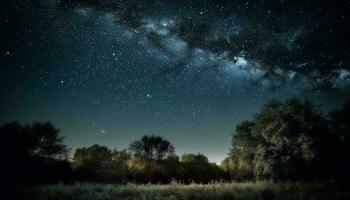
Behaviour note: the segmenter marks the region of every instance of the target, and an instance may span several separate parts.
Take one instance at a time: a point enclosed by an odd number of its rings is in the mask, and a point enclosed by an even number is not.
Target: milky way
[[[173,66],[169,66],[166,72],[170,73],[189,68],[193,65],[198,66],[204,70],[220,70],[224,68],[234,68],[239,73],[243,70],[252,73],[253,79],[262,80],[266,85],[266,81],[274,80],[307,79],[316,88],[320,86],[347,89],[349,85],[349,51],[347,43],[349,32],[348,28],[349,20],[346,15],[349,8],[349,1],[343,1],[332,3],[313,1],[308,2],[300,1],[262,1],[258,3],[251,1],[223,1],[219,2],[209,1],[194,1],[180,4],[164,3],[157,1],[89,1],[83,0],[76,4],[66,0],[66,5],[83,9],[88,8],[107,13],[111,13],[115,15],[116,24],[127,26],[133,32],[143,35],[152,46],[159,49],[165,56],[175,62]],[[239,58],[247,60],[248,67],[241,65],[235,65]],[[255,69],[259,70],[257,76]]]
[[[145,134],[161,135],[173,142],[179,154],[186,152],[204,152],[212,161],[220,161],[228,150],[234,125],[258,112],[262,105],[271,99],[284,99],[294,97],[309,98],[325,111],[338,106],[349,97],[350,88],[349,1],[332,1],[328,2],[310,1],[190,1],[178,2],[147,0],[112,1],[86,0],[73,1],[67,0],[33,1],[18,1],[5,2],[1,7],[1,27],[2,33],[0,77],[1,83],[1,122],[16,120],[22,121],[49,120],[58,126],[71,148],[97,143],[124,149],[132,141]]]

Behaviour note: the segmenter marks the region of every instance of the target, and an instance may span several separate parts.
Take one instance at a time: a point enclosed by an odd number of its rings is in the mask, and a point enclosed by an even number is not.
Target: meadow
[[[226,200],[230,199],[241,200],[309,200],[325,200],[350,199],[349,193],[345,189],[341,189],[332,185],[328,185],[316,183],[294,183],[290,182],[280,183],[275,183],[267,181],[260,182],[228,183],[194,184],[185,185],[174,183],[165,185],[149,184],[144,184],[140,185],[134,184],[127,184],[123,185],[87,183],[42,185],[38,186],[32,186],[23,190],[17,197],[21,199],[49,200],[53,199],[58,200]]]

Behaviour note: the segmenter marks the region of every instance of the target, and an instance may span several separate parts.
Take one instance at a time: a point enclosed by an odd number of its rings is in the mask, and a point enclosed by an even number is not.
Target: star
[[[180,146],[184,140],[194,141],[194,145],[203,149],[188,149],[208,153],[205,142],[196,138],[200,134],[203,140],[218,141],[214,149],[223,155],[227,152],[229,141],[227,135],[233,131],[233,125],[251,118],[270,99],[280,100],[294,97],[311,99],[316,105],[339,106],[348,98],[350,89],[349,42],[349,32],[348,7],[333,6],[333,1],[328,8],[314,0],[307,6],[303,3],[284,1],[257,3],[253,1],[184,1],[180,3],[150,3],[139,5],[140,1],[127,1],[127,7],[120,6],[125,1],[110,1],[106,2],[81,0],[69,6],[63,5],[66,0],[59,3],[63,6],[51,5],[50,9],[23,1],[22,5],[12,4],[7,9],[9,24],[3,21],[5,38],[1,54],[0,81],[2,121],[13,120],[51,120],[56,123],[72,148],[98,142],[104,145],[124,147],[128,141],[106,138],[106,133],[119,132],[121,138],[136,138],[143,133],[151,133],[168,137],[173,132],[178,133],[172,142]]]

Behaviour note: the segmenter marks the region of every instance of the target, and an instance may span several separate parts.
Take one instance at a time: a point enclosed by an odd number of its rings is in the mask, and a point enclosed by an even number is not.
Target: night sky
[[[160,135],[173,143],[177,154],[202,152],[212,161],[219,162],[227,155],[235,125],[243,120],[250,119],[265,103],[274,98],[280,100],[294,97],[309,98],[324,112],[341,106],[350,96],[350,1],[344,0],[324,2],[295,0],[257,1],[211,1],[207,0],[183,1],[135,0],[32,0],[1,1],[0,96],[0,124],[16,120],[21,122],[50,121],[61,130],[67,144],[72,149],[97,143],[120,149],[127,148],[130,143],[146,134]]]

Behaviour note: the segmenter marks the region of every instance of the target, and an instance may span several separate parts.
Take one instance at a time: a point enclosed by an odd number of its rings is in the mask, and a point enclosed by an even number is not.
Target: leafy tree
[[[130,145],[129,149],[133,152],[135,157],[138,158],[146,160],[154,160],[158,161],[170,157],[174,155],[174,148],[170,142],[158,136],[153,136],[155,135],[148,136],[146,135],[141,138],[141,140],[135,141]]]
[[[8,172],[7,175],[17,184],[22,184],[34,182],[66,181],[69,179],[71,171],[70,170],[70,165],[68,161],[66,161],[68,150],[67,146],[63,142],[63,138],[58,135],[59,131],[49,122],[42,123],[38,122],[23,125],[17,122],[11,122],[0,127],[0,133],[2,137],[1,144],[3,151],[8,164],[5,166]],[[16,170],[19,166],[25,166],[25,170]],[[67,177],[63,175],[67,173]]]
[[[185,171],[185,177],[188,178],[184,180],[188,183],[189,183],[193,181],[199,183],[207,183],[211,181],[218,180],[220,177],[221,173],[220,169],[216,164],[210,163],[207,157],[202,154],[198,153],[199,154],[186,154],[182,155],[181,160],[182,166],[184,167]]]
[[[129,148],[133,153],[133,159],[128,161],[128,165],[131,173],[135,180],[141,182],[169,182],[173,179],[178,179],[182,177],[182,172],[183,170],[180,166],[179,159],[174,152],[174,148],[170,142],[158,136],[151,135],[150,137],[146,135],[139,140],[132,143]]]
[[[86,147],[76,149],[76,150],[73,156],[74,165],[78,167],[88,162],[94,165],[99,165],[101,162],[111,160],[112,158],[112,154],[111,150],[107,147],[95,144],[87,148],[84,148]]]
[[[277,180],[286,179],[293,179],[321,177],[329,173],[329,166],[327,163],[330,159],[330,155],[327,148],[332,139],[325,119],[314,107],[308,100],[302,101],[295,99],[291,99],[284,102],[272,101],[265,106],[260,113],[255,116],[252,121],[247,121],[240,124],[236,127],[236,133],[233,138],[233,147],[230,153],[235,169],[238,174],[247,169],[253,169],[254,175],[258,178],[272,178]]]
[[[229,173],[231,178],[238,180],[248,180],[254,177],[253,167],[254,169],[253,163],[256,147],[261,141],[263,139],[257,134],[252,132],[252,130],[254,123],[249,121],[245,121],[236,126],[236,133],[233,138],[232,143],[232,148],[229,154],[231,158],[224,160],[222,167]]]
[[[75,152],[73,156],[73,165],[80,179],[85,180],[93,181],[114,182],[122,182],[126,181],[128,175],[127,160],[130,159],[130,155],[125,151],[119,151],[115,150],[111,151],[108,147],[102,146],[96,144],[86,148],[78,148]]]
[[[11,145],[12,147],[16,147],[16,153],[20,154],[25,157],[34,157],[57,158],[66,158],[68,150],[67,146],[63,142],[63,137],[58,136],[59,130],[54,127],[50,122],[41,123],[39,122],[35,122],[31,124],[22,125],[17,122],[12,122],[4,125],[0,127],[0,132],[2,136],[7,139],[4,141],[6,146]]]
[[[186,172],[184,167],[180,161],[180,158],[176,155],[169,157],[161,161],[161,163],[166,173],[164,177],[165,182],[169,182],[173,180],[181,181],[185,179],[185,172]]]
[[[29,131],[24,131],[28,133],[27,137],[30,142],[29,147],[29,153],[31,156],[35,156],[53,158],[66,158],[68,150],[67,146],[63,142],[63,137],[58,137],[59,130],[54,127],[50,122],[42,123],[38,122],[34,122],[28,127],[24,127],[24,129],[29,129]]]
[[[131,159],[131,154],[126,151],[125,149],[121,151],[114,149],[112,152],[112,164],[110,170],[112,173],[112,175],[113,179],[118,181],[119,182],[125,182],[129,180],[130,176],[130,171],[127,164],[127,161]]]
[[[275,102],[266,106],[260,114],[255,117],[255,125],[253,131],[262,135],[263,141],[257,146],[255,158],[254,157],[256,175],[259,177],[267,176],[276,179],[281,179],[320,178],[328,172],[328,167],[327,162],[329,158],[327,150],[329,143],[332,139],[329,133],[327,124],[324,118],[314,107],[308,100],[303,102],[297,99],[291,99],[283,103]]]

